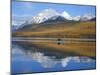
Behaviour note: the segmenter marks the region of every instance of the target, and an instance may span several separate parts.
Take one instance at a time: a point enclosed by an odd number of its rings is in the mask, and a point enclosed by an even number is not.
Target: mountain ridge
[[[53,9],[49,8],[50,9],[46,9],[42,11],[35,16],[34,16],[30,19],[25,21],[24,23],[17,27],[17,29],[21,29],[26,26],[26,27],[29,26],[39,24],[48,24],[61,23],[66,23],[72,21],[93,21],[97,19],[93,19],[97,17],[94,16],[89,14],[85,14],[80,16],[81,15],[73,17],[68,13],[69,12],[64,11],[61,13],[60,13]]]

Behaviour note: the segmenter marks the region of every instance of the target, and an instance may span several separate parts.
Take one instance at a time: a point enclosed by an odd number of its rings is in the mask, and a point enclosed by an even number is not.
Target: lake
[[[79,70],[94,69],[96,68],[96,59],[94,58],[82,56],[74,55],[68,55],[67,53],[54,50],[46,49],[48,50],[42,49],[44,48],[39,48],[32,44],[28,45],[28,43],[26,42],[23,43],[23,41],[12,41],[12,58],[11,71],[13,74],[22,73],[31,73],[44,72],[48,72],[63,71],[70,71]]]

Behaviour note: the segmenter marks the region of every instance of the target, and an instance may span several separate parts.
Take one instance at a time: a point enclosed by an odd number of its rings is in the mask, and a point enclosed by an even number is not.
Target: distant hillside
[[[95,31],[96,28],[95,21],[89,21],[87,22],[73,22],[63,23],[53,24],[47,25],[45,24],[41,25],[43,24],[39,25],[31,25],[27,27],[22,28],[22,29],[12,33],[13,37],[47,37],[54,38],[52,37],[59,38],[95,38],[96,34],[96,29]]]
[[[91,21],[96,21],[96,17],[90,20]]]

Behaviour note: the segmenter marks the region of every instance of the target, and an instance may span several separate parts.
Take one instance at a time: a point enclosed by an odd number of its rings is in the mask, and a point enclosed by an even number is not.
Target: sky
[[[65,4],[61,4],[47,3],[43,3],[29,2],[14,1],[12,3],[12,18],[15,22],[15,20],[20,21],[22,21],[24,17],[24,20],[26,16],[27,18],[27,19],[31,17],[36,15],[42,11],[46,9],[52,8],[53,9],[60,13],[62,13],[64,11],[68,12],[70,15],[74,17],[75,16],[77,16],[85,14],[90,14],[95,15],[95,10],[96,12],[95,6],[91,6],[81,5],[75,5]]]

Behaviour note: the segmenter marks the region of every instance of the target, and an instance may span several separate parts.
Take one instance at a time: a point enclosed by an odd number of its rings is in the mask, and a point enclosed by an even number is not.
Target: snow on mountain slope
[[[72,20],[72,18],[69,13],[68,14],[65,10],[63,13],[62,11],[61,17],[62,15],[65,19],[69,20]]]
[[[46,9],[42,11],[37,15],[32,18],[32,19],[28,21],[28,24],[34,24],[32,23],[37,24],[38,24],[46,21],[51,19],[51,20],[55,19],[60,16],[66,19],[67,20],[72,20],[72,17],[69,15],[70,14],[65,11],[61,13],[59,13],[55,10],[50,8],[48,9]]]
[[[59,16],[54,16],[42,23],[43,24],[52,24],[63,23],[67,22],[67,19],[63,18],[65,17]]]
[[[23,28],[24,26],[38,24],[43,23],[41,24],[46,24],[50,23],[48,24],[55,23],[59,23],[72,20],[75,21],[89,21],[94,18],[96,17],[90,14],[85,14],[84,16],[84,13],[81,17],[81,15],[73,17],[66,11],[64,11],[61,13],[60,13],[57,11],[51,8],[48,9],[46,9],[42,11],[35,16],[34,15],[31,19],[27,20],[22,24],[21,25],[19,28]]]
[[[95,17],[90,20],[91,21],[96,21],[96,17]]]
[[[74,21],[79,21],[81,17],[82,16],[76,16],[74,17],[73,18]]]
[[[96,16],[89,14],[85,14],[81,16],[80,21],[88,21],[94,18]]]
[[[51,18],[51,17],[59,15],[58,11],[57,13],[56,10],[49,8],[51,9],[46,9],[44,10],[36,16],[35,16],[28,22],[29,24],[33,23],[37,23],[35,24],[40,23],[41,23]]]

